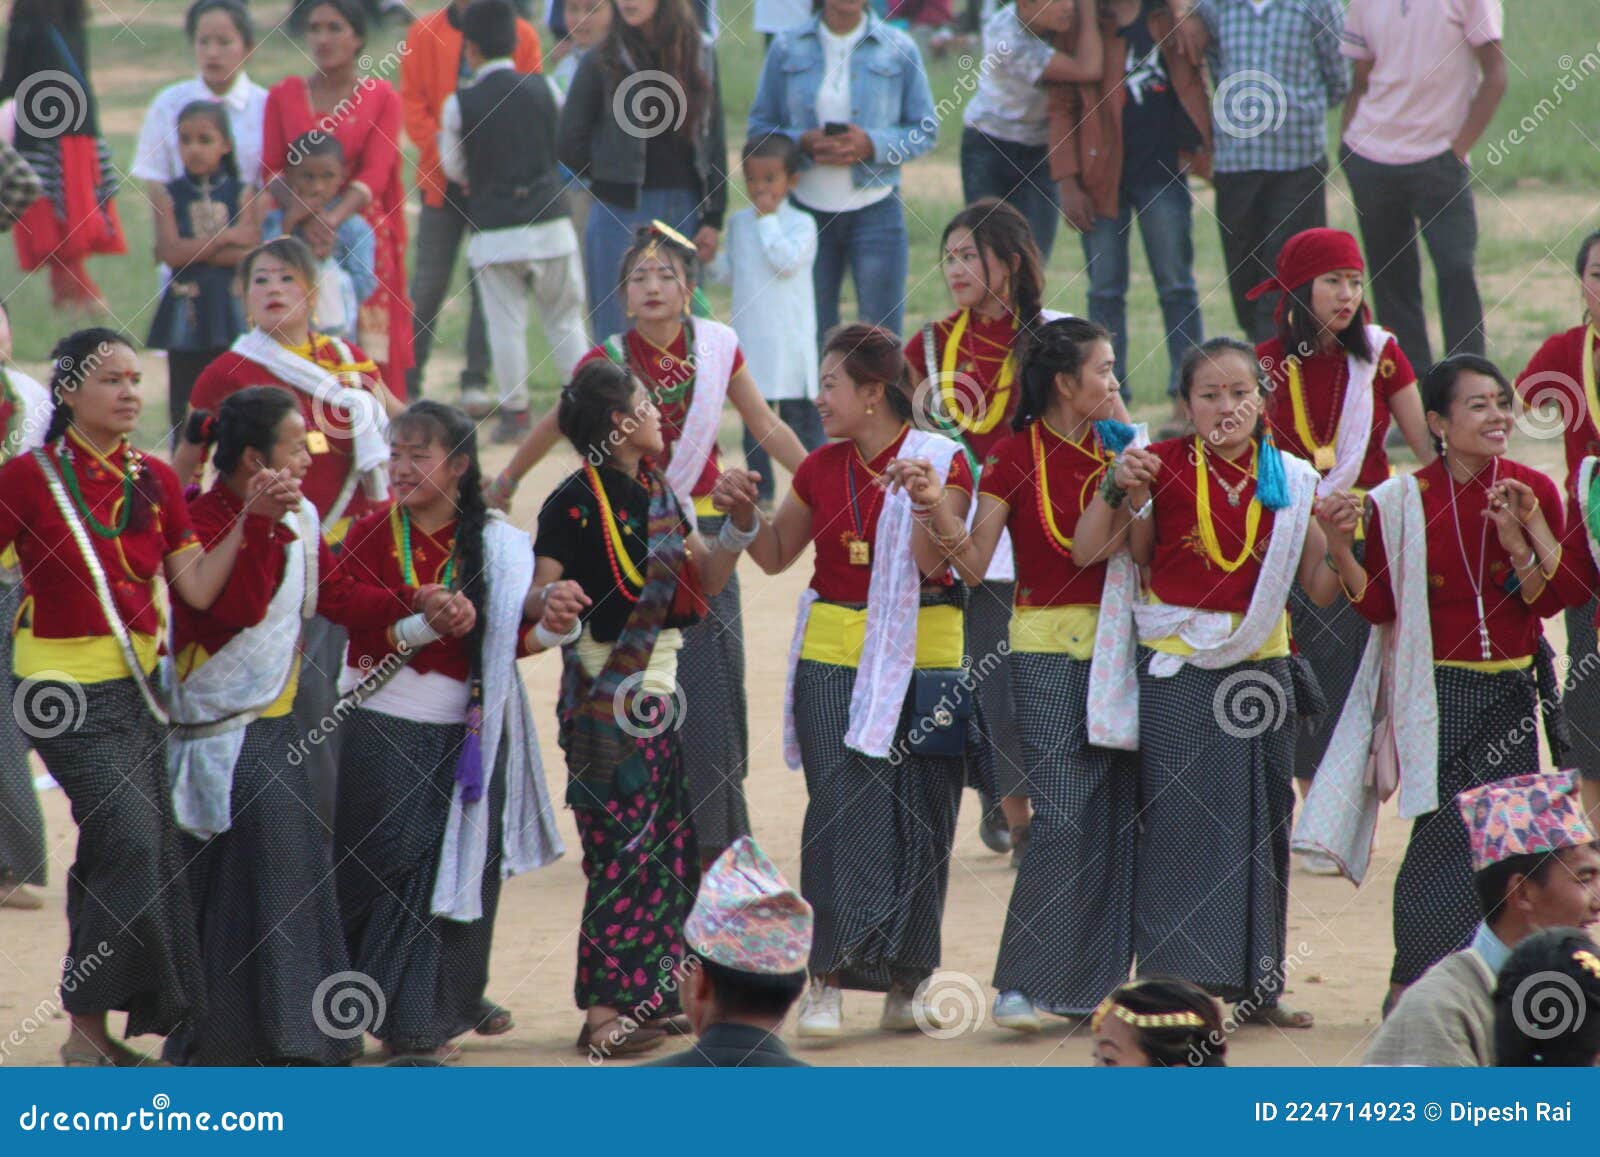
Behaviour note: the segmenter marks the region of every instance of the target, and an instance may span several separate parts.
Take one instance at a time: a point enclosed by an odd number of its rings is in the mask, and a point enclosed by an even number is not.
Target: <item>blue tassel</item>
[[[1114,453],[1120,454],[1132,441],[1136,434],[1135,426],[1110,419],[1105,419],[1094,422],[1095,430],[1103,446]]]
[[[482,760],[482,708],[475,702],[468,710],[466,716],[466,733],[453,777],[462,789],[462,799],[464,803],[473,803],[482,798],[484,788]]]
[[[1259,450],[1256,495],[1265,508],[1276,511],[1288,507],[1290,503],[1289,487],[1281,453],[1276,446],[1270,427],[1263,434]]]

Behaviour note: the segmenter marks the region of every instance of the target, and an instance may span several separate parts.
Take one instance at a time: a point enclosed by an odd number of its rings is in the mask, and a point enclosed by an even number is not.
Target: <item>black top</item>
[[[558,112],[551,89],[543,76],[522,74],[507,67],[490,72],[457,92],[468,175],[467,218],[475,230],[485,231],[540,223],[567,215],[565,183],[556,163],[556,128]]]
[[[651,137],[646,144],[646,163],[643,187],[647,189],[684,189],[700,191],[700,182],[695,164],[695,154],[692,140],[677,132],[663,132]]]
[[[88,78],[89,69],[86,37],[83,27],[66,28],[50,23],[24,22],[13,25],[7,32],[3,73],[0,73],[0,102],[16,98],[19,88],[33,75],[51,70],[66,75],[38,80],[20,100],[13,145],[19,151],[43,148],[62,135],[99,135],[94,94]],[[36,137],[27,130],[30,124],[46,132],[44,138]]]
[[[794,1056],[777,1036],[754,1026],[735,1023],[718,1023],[708,1027],[691,1047],[681,1052],[649,1062],[644,1067],[808,1067],[807,1063]]]
[[[1122,130],[1124,150],[1122,184],[1158,182],[1164,185],[1178,174],[1179,119],[1187,120],[1178,101],[1159,48],[1149,30],[1147,21],[1143,15],[1132,23],[1117,30],[1127,46],[1124,81],[1126,96],[1122,116]]]
[[[608,552],[603,513],[583,470],[567,477],[547,498],[539,514],[535,555],[562,563],[564,578],[577,581],[592,603],[580,616],[598,643],[616,642],[636,604],[618,591]],[[619,525],[623,545],[640,574],[644,573],[647,551],[649,493],[640,482],[604,465],[596,470]],[[664,628],[693,626],[696,617],[667,615]]]

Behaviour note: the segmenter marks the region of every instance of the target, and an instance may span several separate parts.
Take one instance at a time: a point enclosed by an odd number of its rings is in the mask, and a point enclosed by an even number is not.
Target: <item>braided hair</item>
[[[1099,342],[1111,343],[1111,335],[1103,326],[1083,318],[1069,317],[1055,320],[1037,328],[1022,367],[1018,404],[1012,420],[1012,429],[1020,432],[1045,415],[1054,394],[1057,375],[1075,376],[1083,370],[1092,347]]]
[[[212,463],[220,475],[231,474],[239,465],[245,450],[254,448],[265,458],[269,458],[277,439],[279,426],[287,415],[298,409],[295,397],[282,387],[265,385],[245,388],[227,397],[214,415],[206,410],[194,410],[185,424],[184,439],[192,445],[213,446]]]
[[[996,198],[981,198],[958,212],[945,227],[940,242],[941,254],[953,231],[964,229],[969,231],[983,261],[987,279],[990,257],[1007,269],[1016,260],[1010,283],[1010,300],[1005,303],[1015,318],[1017,327],[1012,349],[1019,363],[1027,356],[1029,344],[1034,340],[1041,311],[1044,287],[1043,260],[1026,218],[1013,206]]]
[[[455,539],[455,587],[470,600],[477,615],[475,625],[464,641],[469,663],[469,684],[475,700],[481,698],[482,672],[482,649],[487,620],[488,578],[485,565],[484,533],[489,515],[483,492],[475,423],[460,409],[435,400],[417,400],[391,422],[391,437],[409,433],[419,434],[445,448],[449,458],[465,456],[469,463],[458,483],[456,501],[458,515]]]

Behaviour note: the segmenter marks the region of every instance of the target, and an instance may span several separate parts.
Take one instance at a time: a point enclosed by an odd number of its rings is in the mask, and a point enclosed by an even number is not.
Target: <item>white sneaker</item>
[[[842,1030],[842,989],[825,984],[822,980],[813,980],[810,986],[802,996],[797,1023],[797,1035],[804,1038],[828,1038],[840,1036]]]
[[[1042,1023],[1033,1003],[1020,991],[1012,990],[997,994],[993,1005],[992,1018],[995,1024],[1004,1028],[1026,1033],[1036,1033],[1041,1031]]]
[[[495,399],[485,387],[462,387],[459,405],[462,410],[475,420],[481,420],[487,417],[494,411]]]

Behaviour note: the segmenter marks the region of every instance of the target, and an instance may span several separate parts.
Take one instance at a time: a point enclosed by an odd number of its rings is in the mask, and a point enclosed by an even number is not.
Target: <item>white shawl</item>
[[[6,376],[16,397],[19,410],[17,415],[20,437],[13,456],[19,457],[43,445],[53,412],[53,403],[49,391],[29,376],[12,368],[1,370]],[[22,580],[20,566],[0,566],[0,586],[14,585]]]
[[[1195,649],[1192,655],[1175,655],[1162,652],[1153,653],[1149,670],[1154,677],[1171,677],[1186,664],[1215,671],[1245,661],[1265,644],[1283,615],[1303,551],[1319,476],[1309,463],[1290,455],[1281,455],[1291,498],[1290,506],[1276,512],[1265,557],[1249,607],[1235,630],[1230,614],[1168,604],[1132,602],[1131,609],[1118,600],[1116,606],[1102,604],[1091,671],[1089,699],[1091,742],[1122,750],[1136,750],[1139,726],[1135,628],[1139,641],[1178,636]],[[1119,565],[1114,574],[1108,566],[1107,586],[1116,580],[1116,594],[1125,595],[1128,570]]]
[[[298,511],[286,512],[282,520],[297,536],[285,548],[284,574],[260,622],[235,634],[207,662],[184,679],[169,678],[172,691],[169,712],[172,723],[196,728],[217,722],[218,729],[188,736],[180,725],[169,738],[167,763],[175,816],[180,828],[204,840],[230,829],[232,776],[249,725],[284,692],[292,675],[301,632],[299,620],[311,618],[317,606],[319,525],[315,508],[305,500]]]
[[[1433,675],[1433,655],[1427,591],[1425,519],[1417,480],[1409,475],[1396,477],[1375,488],[1368,497],[1378,511],[1396,609],[1395,622],[1373,627],[1358,672],[1295,827],[1292,843],[1294,850],[1320,852],[1333,858],[1347,878],[1360,885],[1369,865],[1381,795],[1367,771],[1374,738],[1383,730],[1377,723],[1387,714],[1393,725],[1394,756],[1399,769],[1399,811],[1402,818],[1413,818],[1438,808],[1438,710]]]
[[[506,777],[502,830],[501,876],[506,878],[547,865],[565,853],[549,798],[531,709],[517,668],[517,646],[522,627],[522,606],[533,577],[533,553],[529,536],[495,513],[484,527],[484,557],[488,588],[487,621],[482,653],[483,705],[482,736],[484,792],[476,802],[463,803],[461,785],[455,784],[430,905],[432,914],[467,923],[482,917],[482,880],[488,854],[490,785],[504,744]]]
[[[310,396],[319,407],[326,407],[331,416],[347,422],[353,446],[353,469],[369,499],[379,503],[388,498],[387,462],[389,458],[388,417],[379,398],[371,392],[344,385],[337,376],[309,359],[294,354],[257,327],[235,340],[231,350],[266,369],[281,382]],[[327,512],[333,521],[342,516],[342,511]]]
[[[1367,325],[1366,331],[1373,358],[1369,362],[1347,353],[1347,382],[1336,430],[1336,461],[1316,491],[1320,497],[1342,490],[1349,490],[1355,485],[1366,456],[1371,438],[1374,407],[1373,384],[1378,368],[1381,352],[1393,335],[1377,325]]]
[[[678,438],[673,447],[665,474],[665,480],[674,493],[691,526],[696,525],[692,492],[715,446],[738,342],[736,332],[730,327],[713,319],[696,319],[693,323],[695,376],[690,406]]]

